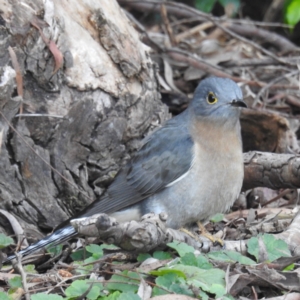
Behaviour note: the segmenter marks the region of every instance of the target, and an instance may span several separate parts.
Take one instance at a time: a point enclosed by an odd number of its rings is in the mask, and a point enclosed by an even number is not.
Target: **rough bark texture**
[[[141,221],[134,221],[122,223],[119,223],[114,219],[105,214],[98,214],[88,218],[71,220],[71,224],[73,225],[77,232],[85,236],[99,238],[103,241],[118,246],[127,251],[148,252],[154,249],[164,249],[168,243],[175,241],[187,243],[197,249],[202,249],[204,244],[201,240],[183,231],[167,228],[165,224],[168,216],[164,213],[157,215],[150,213],[143,216]]]
[[[149,57],[149,48],[140,42],[139,37],[116,2],[112,0],[94,1],[85,0],[69,2],[57,0],[40,0],[10,1],[0,0],[1,13],[0,32],[0,101],[1,111],[7,120],[16,128],[20,135],[11,130],[3,116],[0,117],[1,132],[0,183],[0,207],[18,218],[23,226],[30,228],[30,224],[38,224],[40,228],[52,228],[96,199],[113,179],[122,164],[138,146],[138,140],[156,125],[169,118],[167,109],[160,101],[156,77],[156,67]],[[23,100],[16,96],[15,71],[11,65],[8,46],[13,47],[23,76],[24,86]],[[54,43],[63,55],[63,66],[54,74],[55,62],[50,50]],[[63,118],[45,117],[14,117],[20,108],[21,102],[25,113],[36,113],[58,115]],[[28,145],[41,157],[61,173],[69,182],[65,181],[32,151]],[[9,232],[9,224],[4,216],[0,215],[1,225]],[[42,35],[52,42],[45,45]],[[38,23],[42,33],[31,23]]]
[[[300,178],[299,174],[300,170],[300,156],[292,154],[277,154],[273,153],[253,152],[248,153],[244,154],[245,178],[244,177],[243,189],[245,190],[257,187],[267,187],[272,189],[289,188],[300,188]]]

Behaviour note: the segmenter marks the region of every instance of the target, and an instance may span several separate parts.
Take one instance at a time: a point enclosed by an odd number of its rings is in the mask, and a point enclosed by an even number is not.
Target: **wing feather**
[[[114,181],[108,189],[106,194],[100,199],[95,201],[76,217],[86,217],[98,213],[112,213],[120,210],[137,203],[150,196],[160,191],[187,172],[190,168],[193,160],[193,142],[188,132],[187,123],[187,112],[183,112],[182,114],[168,121],[165,125],[154,132],[150,137],[146,139],[144,144],[131,161],[119,172]]]

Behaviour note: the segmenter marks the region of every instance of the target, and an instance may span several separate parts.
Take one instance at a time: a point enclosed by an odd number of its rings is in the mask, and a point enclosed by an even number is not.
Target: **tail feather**
[[[49,246],[50,244],[53,246],[60,244],[68,240],[73,237],[74,237],[78,234],[72,226],[67,226],[56,231],[52,234],[39,241],[23,250],[19,251],[19,254],[26,256],[35,252],[42,248]],[[3,263],[11,262],[10,261],[17,257],[15,255],[10,255]]]

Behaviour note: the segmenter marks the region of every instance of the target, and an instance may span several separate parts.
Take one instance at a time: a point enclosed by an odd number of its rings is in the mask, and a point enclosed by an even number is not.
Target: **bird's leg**
[[[221,245],[222,246],[224,245],[224,241],[223,240],[219,238],[214,236],[207,231],[203,224],[199,221],[198,220],[197,224],[202,236],[206,237],[207,238],[213,243],[217,243]]]
[[[179,231],[183,232],[190,236],[194,239],[198,241],[200,241],[198,237],[190,231],[188,229],[184,228],[180,228]]]

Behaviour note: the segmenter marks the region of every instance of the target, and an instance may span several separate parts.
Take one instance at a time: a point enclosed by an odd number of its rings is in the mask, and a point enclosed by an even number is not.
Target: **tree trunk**
[[[52,228],[86,206],[100,196],[116,174],[124,161],[138,148],[140,138],[155,126],[169,118],[167,107],[160,102],[156,74],[156,68],[149,56],[150,49],[141,42],[137,33],[132,27],[123,11],[114,0],[89,1],[41,0],[10,1],[0,0],[1,13],[0,28],[0,103],[1,107],[0,124],[1,153],[0,160],[0,207],[15,216],[20,223],[27,229],[27,233],[37,225],[42,229]],[[13,233],[6,217],[0,215],[0,223],[7,233]],[[15,117],[18,111],[27,114],[41,114],[36,116]],[[17,57],[16,61],[10,59],[9,45]],[[20,81],[15,81],[21,73],[23,81],[23,96]],[[10,124],[18,131],[11,129]]]

